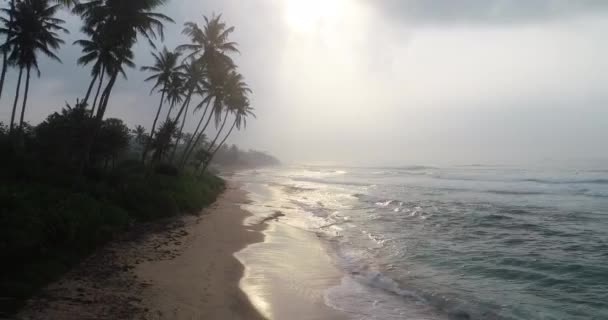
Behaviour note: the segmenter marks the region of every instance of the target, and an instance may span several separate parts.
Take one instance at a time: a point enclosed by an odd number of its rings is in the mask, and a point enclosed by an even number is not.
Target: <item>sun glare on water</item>
[[[285,0],[286,16],[286,21],[290,28],[294,31],[306,33],[312,32],[324,19],[332,18],[338,11],[337,9],[339,0]]]

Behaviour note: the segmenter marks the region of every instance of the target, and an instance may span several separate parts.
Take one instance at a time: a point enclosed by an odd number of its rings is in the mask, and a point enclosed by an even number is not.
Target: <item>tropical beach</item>
[[[608,90],[608,46],[604,40],[608,24],[608,1],[408,0],[7,0],[0,2],[0,319],[55,320],[136,319],[403,320],[608,320]]]
[[[225,191],[215,204],[197,217],[188,217],[166,223],[169,227],[147,226],[137,235],[131,235],[104,248],[57,282],[44,289],[38,296],[28,302],[27,307],[18,315],[18,319],[181,319],[281,319],[300,314],[300,319],[346,319],[346,315],[324,305],[323,291],[339,282],[339,272],[333,265],[316,237],[306,233],[295,234],[285,230],[276,230],[280,215],[260,212],[256,215],[241,208],[254,203],[238,184],[234,184]],[[282,246],[273,250],[264,247],[262,256],[254,253],[256,244],[266,246]]]

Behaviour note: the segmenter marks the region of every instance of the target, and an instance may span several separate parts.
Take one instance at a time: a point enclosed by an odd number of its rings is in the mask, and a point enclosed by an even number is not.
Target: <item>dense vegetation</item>
[[[274,157],[266,153],[254,150],[245,151],[240,149],[235,145],[229,146],[224,144],[218,151],[214,159],[216,163],[222,167],[233,168],[237,169],[242,168],[253,168],[279,165],[280,161]]]
[[[171,18],[158,12],[166,0],[11,0],[3,3],[0,20],[2,67],[0,75],[0,101],[10,98],[3,89],[10,70],[14,70],[17,84],[10,111],[11,116],[0,124],[0,264],[0,312],[16,305],[97,247],[137,222],[175,215],[181,212],[195,212],[212,202],[223,188],[223,180],[205,172],[232,133],[245,127],[247,117],[253,115],[248,96],[251,92],[229,54],[237,52],[237,44],[228,39],[235,28],[227,26],[220,16],[204,17],[204,25],[187,22],[183,32],[191,41],[172,50],[158,47],[164,36],[164,23],[174,23]],[[62,10],[68,10],[82,19],[81,32],[85,38],[74,43],[82,48],[82,56],[75,62],[89,68],[91,80],[81,98],[36,125],[30,125],[24,117],[30,93],[32,71],[40,77],[39,55],[61,62],[56,52],[64,42],[60,35],[68,32],[57,15]],[[117,78],[126,74],[128,68],[135,68],[133,47],[141,38],[153,47],[154,65],[139,68],[150,75],[147,80],[159,99],[149,131],[141,125],[130,130],[121,119],[105,118]],[[195,133],[183,133],[184,125],[200,109]]]

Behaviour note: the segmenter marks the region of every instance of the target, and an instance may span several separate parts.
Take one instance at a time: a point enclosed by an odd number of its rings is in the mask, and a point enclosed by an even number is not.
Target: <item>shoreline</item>
[[[233,255],[250,244],[263,241],[265,224],[246,227],[242,222],[252,214],[241,209],[241,204],[247,202],[246,193],[228,181],[226,189],[213,205],[207,208],[198,216],[186,216],[141,225],[96,252],[59,279],[46,287],[28,301],[25,307],[16,315],[16,319],[79,319],[186,319],[199,318],[222,319],[265,319],[256,310],[238,284],[246,269]]]
[[[338,320],[347,319],[347,315],[326,305],[324,298],[325,290],[340,283],[343,274],[336,269],[316,235],[289,226],[281,222],[285,216],[260,197],[256,190],[248,190],[238,182],[227,181],[227,187],[214,204],[203,210],[199,216],[187,216],[141,225],[121,239],[114,241],[94,254],[57,281],[51,284],[30,300],[16,318],[26,320],[51,319],[77,320],[112,319],[160,320],[171,319],[232,319],[236,320],[291,319],[325,319]],[[256,206],[265,209],[255,211]]]

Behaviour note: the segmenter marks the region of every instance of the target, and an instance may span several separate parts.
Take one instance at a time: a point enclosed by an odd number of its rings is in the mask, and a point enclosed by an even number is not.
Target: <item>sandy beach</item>
[[[339,280],[331,270],[314,270],[316,260],[303,257],[304,250],[313,250],[313,255],[320,247],[310,246],[312,238],[303,238],[302,247],[265,249],[265,255],[259,255],[259,250],[245,250],[236,259],[235,254],[251,245],[264,243],[266,231],[277,230],[267,227],[277,223],[272,215],[255,223],[242,223],[253,214],[240,208],[249,203],[246,192],[231,184],[218,201],[199,216],[186,216],[177,220],[143,225],[93,255],[58,281],[50,285],[28,303],[27,307],[18,315],[19,319],[246,319],[285,319],[290,315],[289,319],[342,319],[343,317],[324,305],[319,291],[298,286],[296,281],[307,281],[311,274],[322,282],[315,285],[320,288]],[[270,271],[284,272],[292,281],[285,281]],[[293,277],[300,270],[303,277]],[[316,267],[325,268],[325,261]],[[304,234],[290,236],[313,237]],[[301,259],[292,259],[299,254]]]

